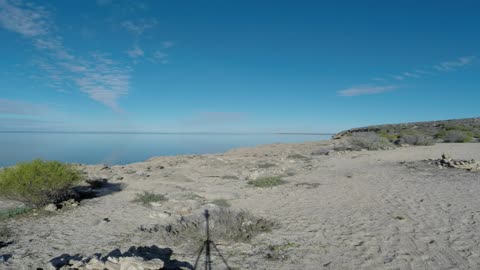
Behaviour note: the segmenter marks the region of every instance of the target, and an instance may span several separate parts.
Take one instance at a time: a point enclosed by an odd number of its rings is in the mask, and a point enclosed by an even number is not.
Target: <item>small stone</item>
[[[58,208],[55,204],[51,203],[52,204],[49,204],[46,206],[44,208],[45,211],[54,212],[58,210]]]
[[[125,178],[121,176],[118,176],[117,175],[116,180],[122,180]]]

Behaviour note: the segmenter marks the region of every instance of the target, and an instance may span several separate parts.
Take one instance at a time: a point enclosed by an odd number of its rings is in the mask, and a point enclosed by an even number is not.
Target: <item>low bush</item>
[[[72,187],[77,183],[83,179],[82,174],[73,165],[65,164],[55,161],[45,161],[38,159],[30,162],[20,163],[12,167],[6,168],[0,172],[0,196],[11,199],[23,202],[28,205],[36,207],[59,202],[72,196]]]
[[[360,150],[364,149],[371,150],[377,150],[386,149],[392,146],[389,141],[385,138],[380,136],[375,133],[371,132],[367,132],[365,133],[355,133],[349,138],[348,142],[351,147],[352,150]]]
[[[169,200],[164,196],[166,195],[152,193],[148,192],[144,192],[142,193],[136,194],[136,199],[135,197],[134,202],[138,202],[143,204],[144,205],[149,205],[152,203],[157,202],[161,202]]]
[[[427,146],[434,145],[435,141],[432,139],[424,135],[420,134],[416,134],[412,135],[404,135],[397,140],[395,144],[405,144],[417,146]]]
[[[259,218],[246,211],[242,211],[224,208],[220,208],[210,211],[210,233],[211,237],[215,242],[220,240],[232,243],[235,242],[247,242],[260,233],[269,232],[278,225],[274,222],[263,218]],[[160,237],[169,245],[185,245],[198,248],[205,239],[205,219],[203,215],[197,214],[184,217],[170,224],[164,225],[157,224],[146,227],[142,225],[139,229],[144,232],[153,233],[159,233]]]
[[[461,131],[457,130],[451,130],[446,132],[444,139],[445,142],[449,142],[460,143],[470,142],[473,138],[473,134],[470,132]]]
[[[385,138],[390,141],[392,142],[398,139],[398,135],[393,133],[389,133],[389,132],[385,130],[382,130],[378,132],[378,135],[381,137]]]
[[[10,208],[6,209],[0,211],[0,220],[8,219],[29,213],[32,209],[33,208],[27,207],[18,207],[14,208]]]
[[[211,202],[211,203],[221,207],[229,207],[232,205],[227,201],[229,200],[223,199],[216,199]]]
[[[446,135],[446,131],[445,130],[442,130],[438,131],[435,135],[434,134],[435,138],[440,139],[444,139]]]
[[[271,187],[283,184],[284,182],[280,176],[273,176],[269,177],[264,177],[253,180],[248,181],[248,184],[257,187],[265,188],[267,187]]]
[[[6,240],[12,236],[12,233],[10,229],[4,225],[0,225],[0,240]],[[1,247],[1,241],[0,243],[0,249]]]

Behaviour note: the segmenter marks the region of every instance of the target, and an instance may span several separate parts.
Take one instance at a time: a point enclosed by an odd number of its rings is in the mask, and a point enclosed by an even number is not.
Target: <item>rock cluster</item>
[[[442,169],[445,168],[452,168],[463,169],[469,171],[480,172],[480,162],[478,162],[472,159],[473,160],[459,160],[453,159],[445,154],[444,153],[440,159],[432,160],[430,160],[430,163],[435,165]]]
[[[190,263],[170,259],[173,253],[173,250],[166,248],[160,248],[156,246],[146,247],[137,247],[133,246],[123,253],[118,249],[113,250],[104,256],[98,253],[92,256],[84,257],[77,255],[72,255],[64,254],[58,257],[51,259],[46,269],[40,268],[36,268],[43,270],[128,270],[156,270],[163,269],[180,270],[193,269],[193,267]]]
[[[65,265],[61,268],[57,268],[52,266],[51,269],[68,270],[73,270],[71,269],[80,270],[158,270],[164,268],[164,262],[160,259],[145,260],[140,257],[108,257],[106,261],[104,262],[96,258],[90,258],[87,263],[85,260],[80,260],[70,259],[67,265]]]

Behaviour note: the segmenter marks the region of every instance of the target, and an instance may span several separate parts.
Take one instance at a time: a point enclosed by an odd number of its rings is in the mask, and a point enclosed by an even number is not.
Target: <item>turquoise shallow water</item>
[[[68,162],[91,164],[124,164],[143,161],[151,157],[156,156],[187,154],[195,154],[218,153],[242,146],[253,146],[263,144],[315,141],[329,139],[329,135],[287,135],[265,134],[243,134],[239,135],[227,134],[121,134],[75,133],[0,133],[0,166],[9,166],[21,161],[26,161],[38,158]]]

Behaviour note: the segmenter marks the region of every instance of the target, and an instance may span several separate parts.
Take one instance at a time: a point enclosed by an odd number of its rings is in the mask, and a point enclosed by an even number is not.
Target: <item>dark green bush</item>
[[[0,196],[11,199],[23,202],[30,206],[39,207],[51,203],[56,203],[66,199],[72,195],[72,187],[77,183],[82,180],[82,173],[72,165],[65,164],[55,161],[45,161],[38,159],[30,162],[20,163],[12,167],[6,168],[0,172]]]

